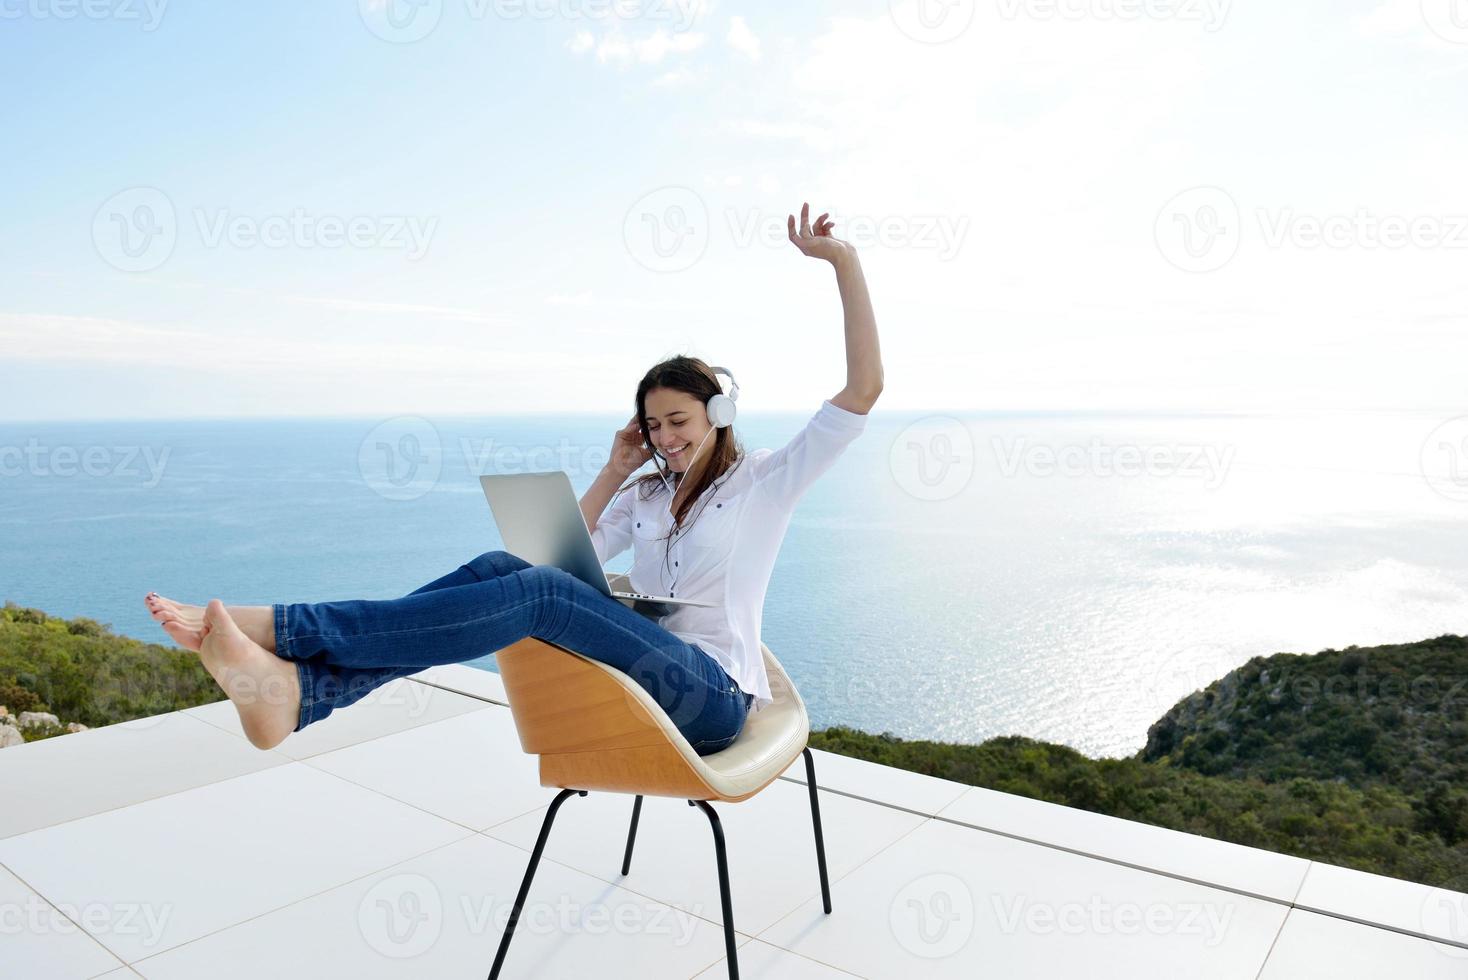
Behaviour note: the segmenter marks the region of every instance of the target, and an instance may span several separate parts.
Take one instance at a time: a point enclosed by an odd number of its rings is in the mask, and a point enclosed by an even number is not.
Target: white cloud
[[[727,39],[732,48],[755,61],[759,61],[761,57],[761,45],[758,37],[751,31],[743,17],[738,15],[730,17],[730,25]]]
[[[487,324],[508,322],[503,318],[497,318],[481,312],[457,308],[418,304],[393,303],[320,297],[286,296],[284,300],[304,305],[320,307],[340,312],[419,316],[452,321]]]
[[[579,55],[594,50],[597,63],[606,63],[655,65],[664,61],[669,55],[690,53],[703,46],[707,40],[706,34],[689,31],[671,32],[663,28],[658,28],[648,35],[641,37],[629,37],[617,28],[609,32],[598,42],[586,31],[578,32],[567,44],[568,49]]]
[[[1366,37],[1395,36],[1426,31],[1426,24],[1423,18],[1421,7],[1422,0],[1385,0],[1368,13],[1355,16],[1350,20],[1359,34]]]
[[[784,122],[752,118],[724,120],[723,126],[728,131],[755,139],[777,141],[801,141],[814,148],[827,148],[832,134],[828,129],[816,124],[796,121]]]
[[[657,76],[651,84],[656,87],[670,87],[687,86],[698,80],[698,75],[688,68],[680,67]]]

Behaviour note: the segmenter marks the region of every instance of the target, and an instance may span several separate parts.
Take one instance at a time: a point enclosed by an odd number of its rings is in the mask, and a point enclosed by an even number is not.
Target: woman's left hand
[[[814,229],[809,222],[809,203],[803,203],[798,231],[794,215],[788,217],[788,231],[790,239],[805,255],[835,263],[845,255],[855,253],[848,242],[832,237],[831,230],[835,223],[829,220],[829,212],[824,213],[817,218]]]

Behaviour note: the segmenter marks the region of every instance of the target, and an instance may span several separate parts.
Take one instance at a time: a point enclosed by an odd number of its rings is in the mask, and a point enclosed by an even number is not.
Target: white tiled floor
[[[1296,903],[1298,907],[1364,922],[1383,923],[1406,933],[1468,945],[1468,896],[1457,890],[1430,887],[1415,883],[1341,867],[1316,863],[1311,865]],[[1462,977],[1468,978],[1468,951],[1464,952]],[[1464,891],[1468,891],[1468,880],[1461,882]]]
[[[1414,980],[1461,980],[1468,975],[1468,949],[1397,933],[1367,928],[1336,917],[1295,908],[1290,910],[1288,919],[1259,980],[1340,980],[1344,978],[1400,978]]]
[[[536,761],[522,754],[498,676],[458,664],[392,683],[265,753],[249,747],[227,702],[0,751],[0,783],[8,792],[0,816],[0,958],[7,975],[68,978],[484,977],[554,790],[539,786]],[[816,751],[816,767],[833,900],[832,914],[822,912],[803,759],[748,802],[716,806],[726,837],[743,976],[811,980],[844,977],[1234,977],[1243,978],[1468,977],[1468,897],[907,773]],[[567,798],[558,815],[506,963],[507,977],[724,977],[727,973],[711,828],[704,813],[681,800],[645,799],[630,875],[619,874],[632,799],[593,792]]]
[[[937,815],[960,823],[1180,877],[1286,903],[1292,902],[1310,866],[1309,860],[1176,831],[978,787],[971,787],[957,800],[939,811]]]

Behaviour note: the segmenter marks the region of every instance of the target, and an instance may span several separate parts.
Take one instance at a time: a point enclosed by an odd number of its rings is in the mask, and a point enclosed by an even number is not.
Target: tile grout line
[[[640,897],[699,919],[719,929],[722,935],[723,924],[700,914],[676,905],[671,905],[664,900],[634,888],[625,883],[631,876],[621,876],[617,879],[608,878],[598,873],[590,872],[558,860],[543,851],[541,861],[549,861],[580,874],[586,875],[600,881],[622,889]],[[833,890],[836,884],[851,874],[891,846],[923,826],[921,821],[918,824],[875,852],[866,859],[855,865],[839,876],[831,878],[828,869],[828,881]],[[743,932],[736,928],[736,935],[742,935],[752,940],[756,939],[766,931],[796,912],[807,903],[821,897],[819,887],[813,895],[773,921],[758,933]],[[520,845],[489,834],[491,828],[478,832],[498,842],[509,844],[528,854],[532,852],[524,848]],[[785,952],[791,952],[827,966],[831,966],[835,969],[841,969],[830,964],[779,946],[767,940],[761,940]],[[525,812],[517,816],[501,822],[493,826],[501,826],[514,820],[520,819],[529,814],[548,808],[548,804]],[[596,790],[610,796],[629,796],[632,794],[620,794]]]
[[[25,835],[62,827],[74,822],[119,811],[131,806],[157,801],[270,769],[275,766],[266,766],[259,769],[235,773],[231,775],[190,786],[108,807],[94,812],[66,818],[52,823],[0,837],[0,846]],[[199,718],[189,716],[192,721],[203,724],[216,731],[225,731]],[[275,764],[279,765],[294,761],[290,757],[279,754],[284,762]],[[185,710],[170,713],[185,715]],[[110,726],[104,726],[93,731],[101,731]],[[272,754],[276,750],[266,750]]]
[[[1286,909],[1286,915],[1282,918],[1281,923],[1272,940],[1270,946],[1261,962],[1259,970],[1256,974],[1255,980],[1262,978],[1271,956],[1285,928],[1294,909],[1293,905]]]
[[[475,835],[471,832],[452,840],[411,855],[389,865],[372,870],[272,908],[263,910],[238,921],[232,922],[176,945],[124,964],[131,968],[150,959],[172,953],[187,946],[269,915],[276,913],[369,878],[411,861],[415,861],[444,848],[459,844]]]
[[[118,961],[121,968],[131,967],[121,956],[101,942],[97,937],[65,913],[52,901],[12,868],[0,861],[0,868],[13,877],[28,891],[54,910],[57,915],[74,926],[77,932],[85,936],[107,955]],[[116,970],[120,966],[113,966],[92,977],[99,977]]]
[[[835,914],[835,899],[834,892],[836,883],[853,874],[859,869],[873,861],[886,851],[922,829],[932,819],[930,815],[855,866],[840,878],[830,883],[833,894],[832,907],[832,915]],[[796,952],[780,945],[772,940],[762,938],[765,933],[775,928],[787,919],[799,912],[804,906],[821,897],[819,893],[781,917],[754,936],[755,939],[787,952]],[[804,954],[797,954],[832,968],[848,972],[837,966]]]
[[[832,788],[821,784],[818,777],[818,789],[823,792],[829,792],[856,800],[982,832],[1006,837],[1026,843],[1074,854],[1081,857],[1099,861],[1196,885],[1215,889],[1283,906],[1288,910],[1296,908],[1349,921],[1361,925],[1459,948],[1468,948],[1468,944],[1415,932],[1393,925],[1355,918],[1347,914],[1297,905],[1298,897],[1303,888],[1310,869],[1317,862],[1291,855],[1280,855],[1306,861],[1307,865],[1296,887],[1294,895],[1289,899],[1284,899],[1252,892],[1240,887],[1194,878],[1178,873],[1136,864],[1119,859],[1089,852],[996,829],[966,822],[953,817],[947,817],[937,813],[929,813],[848,791]],[[802,786],[806,785],[804,778],[790,775],[789,770],[794,767],[793,761],[791,767],[776,777]],[[1136,821],[1131,821],[1145,827],[1160,830],[1169,830]],[[1227,844],[1231,842],[1205,837],[1204,840],[1212,840]],[[495,704],[503,704],[488,698],[480,698]],[[956,798],[943,806],[944,810],[958,799]],[[420,679],[418,683],[431,683]]]

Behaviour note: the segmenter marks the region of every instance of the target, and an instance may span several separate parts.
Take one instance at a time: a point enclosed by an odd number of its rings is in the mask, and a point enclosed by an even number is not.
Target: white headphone
[[[721,391],[710,397],[705,404],[708,421],[712,427],[697,447],[684,472],[691,470],[698,454],[709,436],[718,428],[726,428],[733,423],[737,415],[738,384],[731,372],[725,367],[710,366],[710,371],[716,375],[722,373],[730,378],[730,393],[726,395]],[[673,508],[673,499],[675,492],[662,472],[661,467],[657,467],[657,471],[670,495],[669,513]],[[656,455],[663,455],[654,449]]]

